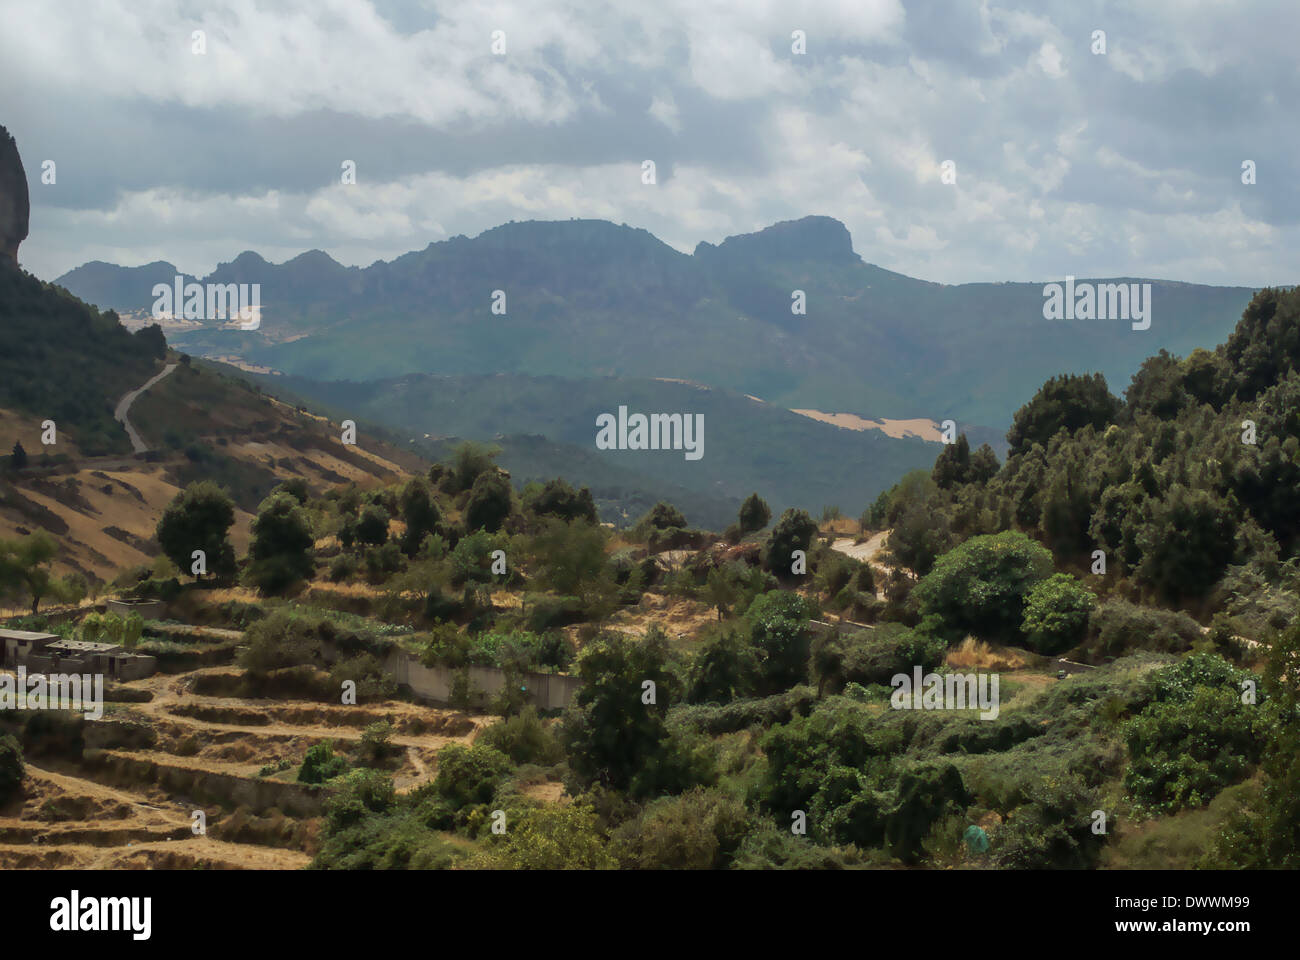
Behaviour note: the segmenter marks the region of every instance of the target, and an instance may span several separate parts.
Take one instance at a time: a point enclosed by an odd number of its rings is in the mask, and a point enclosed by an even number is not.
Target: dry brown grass
[[[1017,652],[1006,648],[994,647],[987,643],[968,636],[958,647],[948,653],[944,661],[951,667],[993,670],[1015,670],[1025,667],[1027,662],[1023,656]]]

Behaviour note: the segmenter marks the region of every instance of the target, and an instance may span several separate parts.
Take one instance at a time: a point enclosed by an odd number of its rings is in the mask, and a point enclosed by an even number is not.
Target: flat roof
[[[73,640],[59,640],[47,646],[54,648],[84,652],[110,652],[122,649],[120,644]]]
[[[36,640],[57,640],[60,638],[55,634],[23,631],[18,630],[0,629],[0,639],[10,639],[27,641]]]

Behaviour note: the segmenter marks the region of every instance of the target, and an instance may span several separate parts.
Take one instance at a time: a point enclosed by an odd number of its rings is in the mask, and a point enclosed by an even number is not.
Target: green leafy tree
[[[407,482],[402,491],[399,501],[405,530],[402,536],[401,549],[408,556],[414,556],[418,552],[426,537],[435,532],[441,520],[440,512],[427,483],[423,477],[417,476]]]
[[[656,503],[641,521],[639,521],[638,526],[645,525],[653,529],[662,530],[687,527],[687,520],[680,510],[668,503],[661,501]]]
[[[234,549],[227,536],[235,520],[234,503],[222,489],[211,481],[200,481],[189,485],[174,497],[159,520],[156,531],[156,538],[165,555],[183,572],[192,568],[194,550],[204,551],[208,573],[220,579],[232,577],[236,569]]]
[[[692,768],[693,759],[670,734],[664,716],[671,699],[676,680],[668,670],[669,646],[661,630],[653,629],[642,640],[615,633],[606,633],[585,644],[575,668],[584,683],[566,714],[561,735],[576,782],[584,788],[597,784],[638,796],[687,787],[698,781],[698,771]],[[654,684],[655,703],[644,702],[648,695],[647,681]]]
[[[76,602],[86,595],[85,581],[74,575],[55,577],[49,567],[59,551],[55,541],[45,530],[39,530],[27,537],[10,540],[0,540],[0,596],[25,594],[31,603],[31,616],[37,615],[42,600],[48,597],[66,602]]]
[[[745,614],[751,630],[751,642],[759,654],[763,680],[770,693],[781,690],[800,682],[806,678],[811,644],[809,621],[817,612],[814,602],[796,593],[781,591],[773,591],[758,596],[750,605]]]
[[[1137,578],[1157,589],[1163,597],[1172,601],[1188,596],[1202,595],[1221,578],[1234,553],[1237,527],[1232,511],[1226,502],[1208,490],[1188,488],[1175,483],[1164,498],[1150,504],[1149,519],[1137,535],[1137,545],[1143,557],[1137,568]]]
[[[309,519],[300,504],[290,495],[281,493],[271,496],[261,504],[252,525],[249,572],[250,581],[264,593],[277,593],[310,576],[314,567],[311,551],[314,541]]]
[[[1265,777],[1262,799],[1263,862],[1273,868],[1294,869],[1300,866],[1300,765],[1295,762],[1300,753],[1300,697],[1295,679],[1300,673],[1300,619],[1272,640],[1265,668],[1264,687],[1268,697],[1262,765]]]
[[[387,510],[381,504],[368,504],[362,511],[355,527],[355,538],[359,543],[377,546],[383,545],[388,539],[390,516]]]
[[[932,473],[932,477],[936,485],[943,490],[969,482],[971,475],[971,452],[966,435],[961,433],[954,444],[946,444],[936,460]]]
[[[450,480],[452,488],[447,492],[458,493],[472,489],[479,477],[495,469],[494,459],[500,452],[499,448],[466,441],[454,450],[450,468],[447,476]]]
[[[766,568],[779,577],[789,577],[791,573],[793,551],[797,550],[808,551],[812,540],[818,529],[818,525],[805,510],[792,508],[785,511],[775,525],[766,544],[765,557]]]
[[[537,516],[552,516],[570,522],[578,520],[593,524],[598,523],[598,514],[591,491],[585,486],[577,491],[565,480],[558,478],[547,481],[540,491],[528,499],[528,508]]]
[[[761,530],[770,522],[771,512],[767,504],[755,492],[750,494],[742,504],[738,514],[738,524],[742,534]]]
[[[483,529],[490,533],[498,531],[512,510],[512,490],[509,480],[499,470],[481,473],[474,482],[465,509],[465,524],[468,531]]]
[[[13,469],[18,470],[24,469],[28,464],[28,456],[20,441],[16,441],[12,449],[10,460],[10,465]]]
[[[1055,654],[1073,647],[1082,640],[1087,630],[1091,614],[1096,604],[1096,596],[1069,574],[1058,573],[1034,585],[1026,595],[1024,616],[1021,628],[1030,646],[1039,653]]]
[[[688,699],[693,703],[712,703],[726,704],[733,700],[753,696],[759,684],[760,666],[757,652],[740,631],[728,630],[704,644],[692,663]]]
[[[945,633],[953,640],[970,633],[978,637],[1003,642],[1021,642],[1026,599],[1032,588],[1051,574],[1053,562],[1048,550],[1021,533],[1008,531],[999,534],[974,537],[940,557],[929,574],[922,578],[913,592],[923,614],[936,616]]]
[[[449,744],[438,752],[438,772],[434,782],[434,790],[457,809],[467,806],[488,803],[511,768],[511,763],[508,757],[497,749],[476,743],[466,747],[459,744]]]
[[[1007,434],[1011,457],[1025,453],[1035,444],[1045,445],[1062,428],[1072,433],[1089,424],[1099,429],[1114,421],[1121,405],[1119,399],[1110,394],[1103,374],[1065,375],[1049,379],[1028,403],[1015,413],[1011,430]]]

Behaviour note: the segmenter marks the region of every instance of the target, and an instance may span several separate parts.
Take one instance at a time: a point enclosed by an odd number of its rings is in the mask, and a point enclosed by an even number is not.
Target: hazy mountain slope
[[[210,328],[176,335],[177,345],[210,356],[231,355],[318,380],[387,378],[413,372],[461,374],[508,372],[569,377],[679,377],[758,396],[778,405],[897,418],[922,416],[1004,427],[1023,398],[1053,373],[1100,370],[1121,387],[1146,356],[1163,348],[1181,354],[1224,337],[1250,298],[1250,290],[1153,281],[1154,316],[1149,331],[1132,331],[1128,321],[1044,321],[1042,282],[941,285],[907,277],[861,262],[842,223],[826,217],[808,217],[681,254],[642,230],[592,220],[508,223],[473,238],[457,237],[364,269],[342,267],[317,250],[276,266],[249,252],[218,268],[209,281],[261,283],[264,325],[256,334]],[[94,297],[108,282],[83,266],[59,279],[70,289]],[[792,290],[806,292],[807,315],[791,314]],[[496,289],[506,295],[505,315],[490,311]],[[143,281],[134,305],[142,310],[152,302]]]
[[[334,415],[374,421],[417,439],[450,435],[488,441],[501,434],[536,434],[583,455],[555,462],[534,460],[537,476],[563,475],[573,482],[603,486],[587,465],[601,464],[640,478],[640,486],[658,490],[674,486],[733,503],[756,490],[776,509],[796,505],[815,511],[832,503],[855,516],[906,471],[932,465],[939,446],[916,439],[894,439],[879,432],[841,429],[735,393],[675,382],[619,378],[579,380],[499,374],[461,377],[410,376],[387,381],[321,383],[286,377],[256,377],[268,392],[284,390],[326,406]],[[704,415],[704,456],[696,461],[686,461],[683,451],[596,450],[597,415],[617,412],[621,404],[631,413],[687,413]],[[711,518],[687,515],[692,522],[712,525]]]

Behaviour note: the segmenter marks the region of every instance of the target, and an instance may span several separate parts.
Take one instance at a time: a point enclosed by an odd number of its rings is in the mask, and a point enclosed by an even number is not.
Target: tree
[[[20,441],[16,441],[12,449],[10,460],[10,465],[13,469],[18,470],[24,469],[28,464],[28,456]]]
[[[480,473],[472,487],[465,509],[465,524],[468,531],[483,529],[490,533],[498,531],[512,510],[512,490],[508,478],[499,471]]]
[[[966,435],[961,433],[954,444],[946,444],[936,460],[932,473],[933,480],[940,489],[947,489],[969,482],[971,471],[971,453]]]
[[[773,529],[767,542],[765,554],[766,568],[778,576],[790,577],[794,550],[808,551],[811,542],[818,529],[818,525],[805,510],[790,508],[785,511]]]
[[[1026,598],[1033,586],[1051,574],[1053,563],[1050,551],[1021,533],[1008,531],[1002,533],[971,538],[938,559],[930,573],[920,580],[913,592],[923,614],[936,616],[945,633],[955,640],[967,633],[999,642],[1020,642]]]
[[[607,533],[602,527],[585,524],[568,524],[556,518],[544,522],[543,529],[532,539],[531,552],[538,569],[537,577],[541,585],[560,594],[581,596],[585,602],[599,602],[613,594],[616,588],[613,572],[605,552]]]
[[[1022,629],[1031,647],[1041,654],[1055,654],[1073,647],[1083,639],[1096,601],[1095,595],[1069,574],[1058,573],[1034,585],[1027,594]]]
[[[1104,376],[1099,373],[1090,375],[1065,375],[1049,379],[1028,403],[1016,412],[1011,429],[1007,435],[1011,456],[1025,453],[1036,443],[1044,446],[1062,428],[1072,433],[1089,424],[1099,429],[1114,421],[1120,409],[1120,401],[1109,392]]]
[[[798,594],[786,591],[771,591],[757,597],[745,612],[745,618],[750,624],[750,640],[759,653],[763,678],[769,692],[775,692],[800,682],[807,677],[811,638],[808,622],[817,612],[813,601]]]
[[[770,522],[771,510],[755,491],[741,505],[738,516],[738,523],[742,534],[752,532],[763,529]]]
[[[660,530],[687,527],[687,520],[680,510],[666,502],[660,501],[655,504],[638,525],[645,524],[651,528]]]
[[[716,608],[719,620],[722,620],[739,597],[740,590],[732,571],[726,568],[719,567],[709,571],[706,582],[706,595],[710,604]]]
[[[598,522],[597,510],[590,489],[584,486],[578,492],[565,480],[558,478],[547,481],[543,488],[530,498],[528,506],[536,516],[552,516],[567,521],[581,520],[593,524]]]
[[[1264,686],[1269,698],[1262,763],[1265,779],[1262,795],[1263,819],[1262,827],[1264,860],[1269,867],[1291,869],[1300,868],[1300,765],[1295,762],[1300,753],[1300,700],[1295,679],[1300,673],[1300,620],[1296,620],[1271,643],[1264,675]]]
[[[43,529],[24,538],[0,541],[0,595],[26,594],[31,602],[31,615],[36,616],[41,600],[47,597],[74,603],[85,596],[86,583],[74,574],[57,579],[48,568],[58,551],[56,541]]]
[[[441,749],[438,755],[438,772],[433,784],[435,792],[457,808],[489,802],[512,766],[506,754],[492,747],[476,743],[467,747],[452,743]]]
[[[712,703],[726,704],[733,700],[752,696],[756,692],[760,669],[757,652],[741,631],[729,630],[704,644],[692,663],[688,699],[691,703]]]
[[[480,476],[495,468],[494,460],[499,452],[499,448],[486,446],[466,441],[454,451],[452,464],[448,476],[454,488],[447,492],[458,493],[471,489]]]
[[[235,522],[234,504],[224,491],[212,481],[200,481],[189,485],[174,497],[165,510],[156,528],[156,538],[165,555],[182,571],[192,569],[194,550],[203,550],[207,571],[221,580],[233,575],[236,569],[234,549],[228,538],[228,532]]]
[[[969,482],[977,484],[985,484],[997,474],[1000,468],[996,453],[988,443],[983,443],[971,456],[969,475]]]
[[[363,509],[355,527],[355,537],[358,542],[375,546],[380,546],[387,542],[390,517],[386,509],[381,505],[371,503]]]
[[[405,528],[402,538],[401,547],[406,556],[415,556],[426,536],[434,533],[441,519],[441,515],[427,483],[421,476],[415,476],[403,488],[399,501]]]
[[[664,768],[675,760],[686,760],[675,750],[665,720],[673,679],[667,669],[669,647],[663,632],[652,628],[642,640],[615,633],[604,633],[586,644],[577,660],[576,671],[584,682],[565,716],[561,734],[573,773],[581,786],[597,784],[638,795],[656,792],[672,777]],[[647,681],[654,684],[656,703],[644,703]]]
[[[1174,484],[1162,500],[1150,501],[1149,520],[1139,530],[1136,539],[1142,557],[1137,570],[1138,578],[1156,589],[1167,601],[1202,595],[1221,578],[1234,553],[1237,526],[1229,505],[1213,492]]]
[[[249,574],[251,581],[264,593],[278,593],[294,583],[311,575],[314,565],[310,551],[315,543],[308,518],[300,504],[290,495],[281,493],[273,495],[263,502],[252,525]]]

